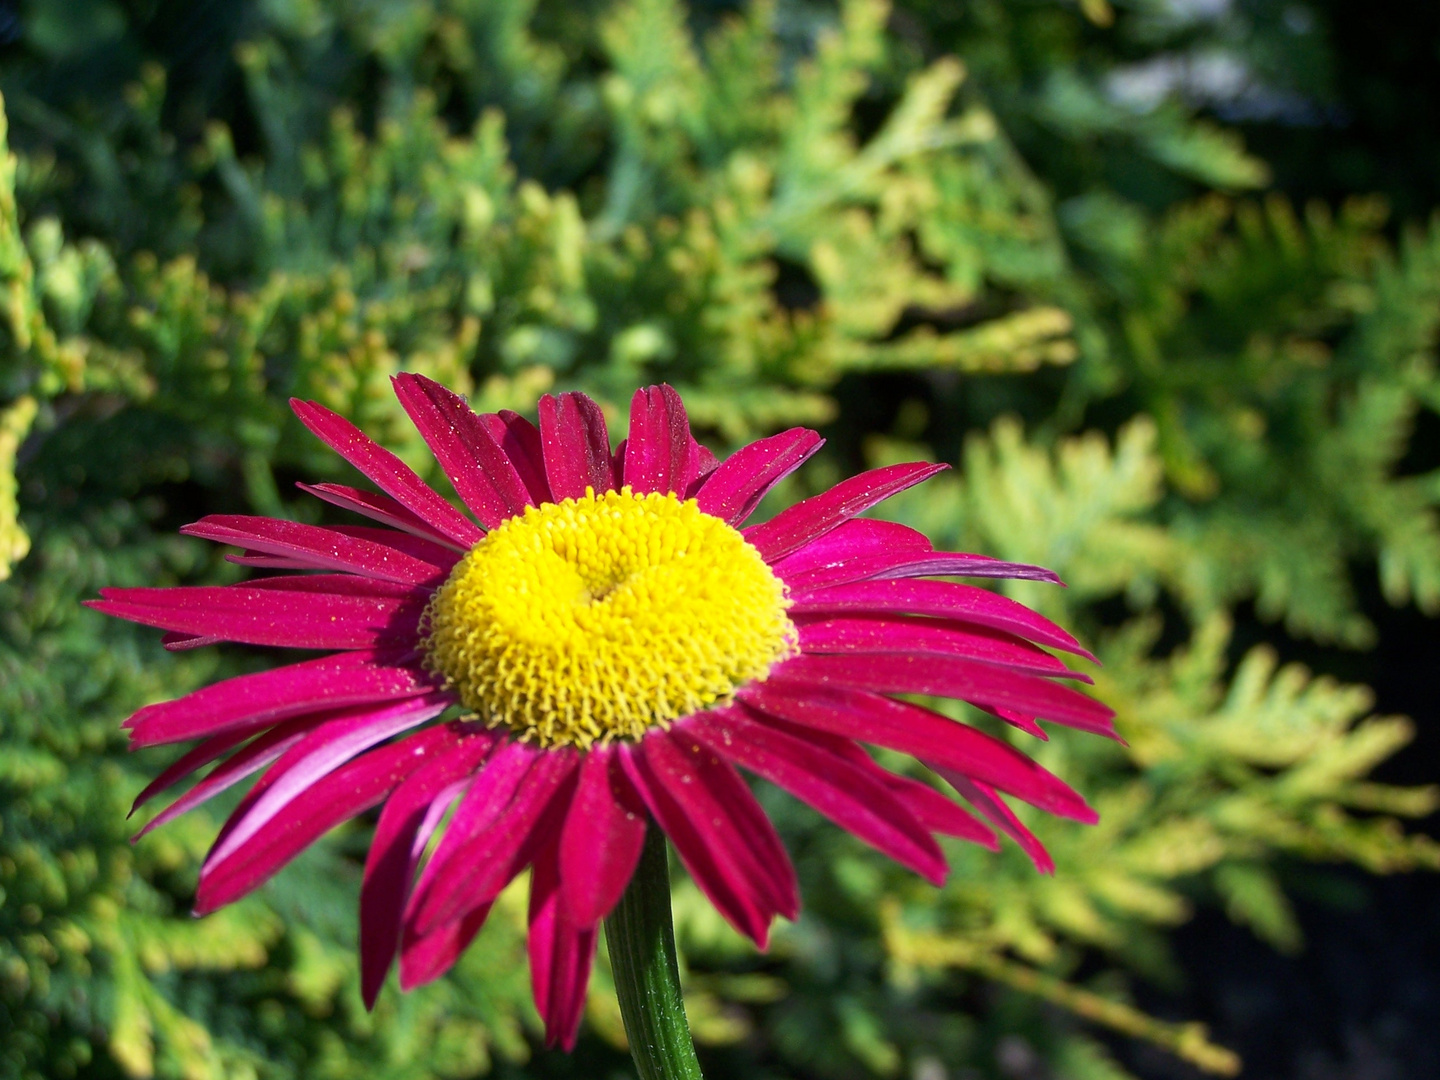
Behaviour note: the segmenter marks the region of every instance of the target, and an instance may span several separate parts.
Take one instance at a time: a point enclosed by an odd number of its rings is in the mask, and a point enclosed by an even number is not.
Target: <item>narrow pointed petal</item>
[[[694,439],[692,434],[691,442],[692,478],[684,493],[685,498],[694,498],[721,462],[708,447]]]
[[[597,938],[597,924],[577,924],[567,919],[563,910],[557,852],[552,844],[536,860],[531,882],[528,943],[532,988],[536,1007],[545,1024],[547,1047],[559,1046],[568,1051],[573,1049],[582,1017]]]
[[[667,384],[636,390],[631,402],[630,425],[625,454],[624,482],[637,494],[674,492],[684,494],[698,465],[691,453],[692,441],[687,414],[678,393]]]
[[[702,511],[737,526],[751,515],[766,494],[819,450],[824,441],[816,432],[797,427],[747,445],[719,464],[699,488],[696,497]]]
[[[522,513],[533,500],[511,461],[464,399],[432,380],[407,372],[392,378],[397,396],[437,459],[456,492],[482,525],[491,530],[507,519]]]
[[[1007,562],[976,555],[933,552],[909,557],[899,553],[887,553],[862,556],[806,572],[785,573],[783,565],[775,569],[796,594],[825,586],[866,580],[953,576],[996,579],[1031,580],[1064,585],[1058,575],[1043,567]]]
[[[1087,675],[1069,670],[1059,659],[1027,641],[1002,632],[962,622],[900,616],[868,615],[838,615],[813,617],[797,616],[799,643],[803,652],[821,654],[896,654],[952,657],[1050,676],[1074,678],[1087,683],[1091,681]]]
[[[1063,629],[1018,602],[978,587],[959,583],[921,580],[877,580],[831,586],[797,596],[791,610],[792,615],[859,613],[905,613],[961,620],[1008,633],[1093,660],[1093,656]]]
[[[449,693],[436,693],[391,704],[339,713],[313,729],[285,753],[244,798],[228,820],[206,858],[202,873],[225,860],[315,783],[368,748],[437,716],[454,701]]]
[[[308,429],[379,487],[436,532],[463,550],[468,550],[483,537],[483,531],[461,514],[395,455],[372,441],[347,420],[317,403],[291,399],[292,410]]]
[[[768,521],[744,531],[745,537],[768,562],[773,562],[799,549],[887,498],[925,480],[949,467],[943,464],[909,463],[871,470],[840,482],[828,491],[805,500],[781,512]]]
[[[435,549],[436,561],[426,560],[406,551],[403,543],[392,544],[366,537],[359,537],[337,530],[275,519],[245,515],[211,515],[180,529],[181,533],[243,548],[247,551],[298,561],[299,568],[341,571],[409,585],[438,584],[456,562],[454,553],[425,541],[411,541]],[[402,540],[402,535],[389,530],[375,530],[386,536]]]
[[[778,665],[774,672],[793,679],[825,684],[830,683],[886,693],[914,693],[948,697],[1036,715],[1089,732],[1114,736],[1113,711],[1096,700],[1051,680],[995,666],[951,657],[908,654],[803,654]]]
[[[333,483],[308,484],[297,481],[297,487],[334,506],[351,511],[390,527],[443,546],[457,553],[465,550],[454,540],[439,532],[390,496]]]
[[[506,739],[497,744],[468,787],[435,851],[424,867],[407,904],[405,914],[407,925],[413,926],[418,909],[435,885],[439,870],[449,864],[458,852],[498,821],[541,751],[519,741]]]
[[[844,758],[772,727],[748,719],[741,710],[714,710],[691,717],[683,726],[684,732],[697,738],[721,756],[773,782],[869,844],[939,886],[946,877],[946,864],[942,853],[920,821],[885,786]]]
[[[647,815],[643,800],[626,777],[610,746],[589,751],[580,767],[576,789],[565,819],[557,856],[565,918],[578,925],[592,925],[603,919],[621,898],[639,860],[647,826]]]
[[[625,467],[625,459],[628,447],[628,439],[621,439],[610,458],[614,487],[618,490],[627,483],[624,473]]]
[[[304,574],[289,574],[252,578],[229,589],[276,590],[286,592],[316,593],[339,597],[358,597],[402,601],[423,605],[434,591],[421,586],[414,586],[344,573],[308,573]]]
[[[316,716],[298,717],[260,735],[217,766],[190,789],[149,821],[131,840],[138,840],[150,832],[205,802],[279,758],[325,719],[326,714]]]
[[[647,740],[639,744],[618,746],[617,753],[623,768],[661,828],[666,834],[695,883],[728,922],[763,950],[768,947],[769,925],[775,913],[750,882],[746,874],[736,867],[727,853],[711,846],[708,836],[697,827],[688,809],[674,798],[667,787],[658,780],[645,752]]]
[[[1000,719],[1014,727],[1025,732],[1042,741],[1048,741],[1049,736],[1039,725],[1035,717],[1031,715],[1010,709],[988,706],[972,702],[976,707]]]
[[[538,408],[545,472],[554,500],[583,497],[588,486],[598,494],[612,489],[615,485],[608,432],[603,414],[598,404],[582,393],[572,392],[555,397],[547,394],[540,399]]]
[[[211,736],[183,755],[163,771],[142,790],[133,802],[127,818],[133,816],[136,811],[156,795],[189,776],[199,769],[221,757],[254,735],[253,728]]]
[[[1064,586],[1058,575],[1046,568],[1030,564],[1007,562],[986,556],[973,554],[939,552],[923,558],[878,567],[866,576],[893,579],[938,576],[951,576],[1040,581]]]
[[[852,739],[796,724],[771,716],[763,717],[742,704],[740,711],[765,727],[814,745],[860,770],[890,791],[928,831],[971,841],[998,851],[998,842],[991,831],[951,800],[920,781],[893,773],[879,765],[866,750]]]
[[[503,410],[496,414],[480,414],[479,419],[491,436],[510,460],[535,505],[556,501],[546,477],[542,440],[540,430],[522,415],[510,410]]]
[[[400,958],[400,986],[403,991],[409,991],[434,981],[448,972],[471,943],[485,923],[492,905],[487,903],[468,912],[461,919],[440,927],[428,934],[417,934],[408,926],[403,930]]]
[[[302,594],[288,590],[257,588],[252,582],[248,586],[101,589],[102,600],[84,602],[88,606],[107,614],[158,628],[248,644],[317,649],[365,649],[414,640],[424,604],[408,597],[401,599]]]
[[[195,902],[195,914],[205,914],[238,899],[259,887],[294,857],[330,829],[379,803],[399,782],[434,755],[452,751],[459,737],[449,725],[429,729],[371,752],[322,777],[296,797],[284,813],[270,822],[225,860],[203,871]]]
[[[999,843],[993,832],[956,803],[928,785],[912,778],[899,776],[882,769],[885,773],[887,786],[922,822],[927,830],[981,845],[993,850],[999,850]]]
[[[384,804],[367,857],[360,896],[360,956],[362,997],[368,1009],[372,1007],[400,945],[401,919],[420,853],[441,816],[433,812],[438,807],[442,811],[459,791],[459,787],[489,751],[498,736],[490,731],[471,731],[450,752],[435,756],[400,783]]]
[[[219,637],[183,634],[176,632],[168,632],[162,636],[162,646],[168,651],[186,651],[220,643],[225,639]]]
[[[411,557],[448,573],[459,560],[459,554],[451,547],[437,541],[388,528],[364,525],[345,525],[330,526],[333,531],[354,539],[379,544],[396,549]]]
[[[352,595],[408,595],[412,590],[423,589],[428,596],[459,559],[451,548],[394,530],[352,526],[339,526],[326,530],[344,536],[349,541],[379,542],[385,550],[381,556],[397,550],[401,556],[412,556],[433,569],[418,582],[407,582],[393,575],[382,576],[371,573],[366,566],[347,568],[341,573],[306,574],[302,577],[282,576],[252,580],[243,584],[254,587],[301,588]],[[298,551],[285,555],[268,554],[248,547],[241,555],[226,554],[226,560],[235,564],[272,570],[327,570],[335,568],[335,560]]]
[[[794,596],[830,585],[866,578],[873,566],[896,560],[909,561],[933,554],[933,548],[926,535],[901,524],[875,519],[853,518],[772,564],[772,570],[789,586]]]
[[[1015,841],[1030,858],[1040,873],[1053,874],[1056,868],[1052,858],[1037,837],[1023,825],[1013,811],[992,787],[954,770],[926,762],[929,766],[946,780],[1001,832]]]
[[[449,852],[437,851],[415,895],[413,923],[418,932],[427,933],[441,925],[458,919],[466,909],[494,899],[527,863],[526,853],[533,858],[535,845],[533,838],[547,817],[563,815],[577,761],[575,755],[562,751],[540,751],[507,803],[483,830],[476,831],[461,845],[452,846]],[[546,814],[557,800],[561,802],[556,815]]]
[[[858,690],[772,677],[764,682],[750,684],[737,694],[741,701],[765,714],[903,752],[927,761],[936,761],[1008,792],[1044,810],[1087,823],[1097,820],[1093,811],[1071,787],[1008,744],[923,707]]]
[[[880,578],[904,578],[930,576],[962,576],[1039,580],[1060,584],[1058,576],[1042,567],[1005,562],[982,555],[936,552],[925,535],[900,524],[856,517],[777,562],[772,568],[797,594],[830,585]]]
[[[708,807],[712,815],[696,825],[715,842],[733,842],[738,865],[747,857],[754,861],[755,881],[764,886],[775,911],[789,919],[797,918],[800,908],[798,881],[788,854],[769,819],[736,769],[720,756],[679,727],[651,736],[654,745],[645,749],[654,773],[679,801],[697,811]]]

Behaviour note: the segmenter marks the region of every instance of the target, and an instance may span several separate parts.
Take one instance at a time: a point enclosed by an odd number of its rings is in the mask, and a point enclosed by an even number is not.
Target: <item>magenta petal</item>
[[[441,534],[390,496],[332,483],[309,484],[297,482],[297,487],[332,505],[354,512],[390,527],[446,547],[457,552],[466,550],[455,541]]]
[[[1040,872],[1053,875],[1056,866],[1041,842],[1019,820],[1013,811],[991,787],[959,772],[926,762],[930,767],[945,779],[1001,832],[1013,839],[1026,853]]]
[[[571,392],[559,396],[543,395],[539,402],[538,410],[546,476],[554,499],[581,498],[589,487],[598,495],[614,488],[609,437],[604,417],[599,405],[583,393]]]
[[[328,713],[295,718],[268,731],[256,738],[220,764],[192,787],[148,822],[132,839],[137,840],[157,828],[210,799],[277,759],[303,739],[306,734],[325,721]]]
[[[168,632],[162,636],[162,646],[169,651],[184,651],[216,644],[223,642],[224,638],[209,636],[191,635],[174,632]]]
[[[483,537],[483,532],[430,487],[395,455],[372,441],[350,422],[317,403],[291,399],[292,410],[308,429],[433,530],[464,550],[468,550]]]
[[[360,955],[362,1000],[371,1009],[396,954],[400,939],[401,918],[420,852],[438,821],[437,807],[442,811],[459,791],[458,782],[469,776],[499,736],[489,731],[467,731],[462,742],[447,753],[435,755],[400,784],[384,804],[367,857],[360,897]]]
[[[920,821],[884,785],[841,756],[772,727],[752,721],[739,710],[716,710],[695,715],[684,723],[682,731],[697,738],[725,758],[773,782],[869,844],[938,885],[945,880],[946,864],[942,853]]]
[[[580,766],[575,794],[571,801],[559,842],[558,861],[562,900],[568,920],[579,925],[592,925],[603,919],[620,899],[639,860],[647,826],[645,804],[626,777],[610,746],[590,750]]]
[[[454,553],[427,542],[405,537],[415,543],[424,543],[440,554],[442,562],[427,561],[405,551],[402,544],[391,544],[347,534],[342,531],[269,518],[244,515],[211,515],[181,529],[181,533],[243,548],[248,551],[298,561],[299,568],[333,570],[410,585],[438,583],[454,563]],[[389,530],[375,530],[387,538],[404,536]]]
[[[1063,585],[1059,576],[1049,569],[1029,564],[1006,562],[986,556],[973,554],[937,552],[933,555],[907,562],[899,562],[874,570],[873,575],[888,578],[905,578],[935,576],[957,576],[1002,579],[1031,580]]]
[[[414,642],[424,600],[301,594],[288,590],[258,588],[251,586],[101,589],[102,600],[84,602],[103,613],[168,630],[250,644],[319,649],[363,649],[400,642]]]
[[[871,470],[840,482],[829,490],[789,507],[768,521],[744,531],[745,537],[768,562],[774,562],[793,552],[889,497],[925,480],[948,467],[942,464],[908,463]]]
[[[739,709],[764,727],[812,744],[858,769],[889,790],[927,830],[971,841],[998,850],[998,844],[992,832],[951,800],[922,782],[893,773],[879,765],[864,749],[851,739],[760,714],[742,705]]]
[[[1034,716],[1014,710],[989,706],[977,703],[971,703],[976,707],[1004,721],[1014,727],[1025,732],[1042,741],[1048,741],[1049,736],[1039,725]],[[1110,736],[1118,739],[1118,735]]]
[[[641,795],[651,813],[668,837],[693,880],[724,918],[740,932],[753,940],[763,951],[768,945],[769,924],[774,913],[750,882],[747,874],[736,868],[726,852],[712,847],[708,836],[699,829],[690,812],[672,796],[668,788],[658,780],[645,752],[647,740],[637,745],[624,744],[617,747],[617,755],[627,775]]]
[[[897,523],[874,519],[853,518],[772,564],[772,569],[796,594],[834,584],[863,579],[871,574],[875,566],[898,560],[907,561],[922,558],[934,553],[929,539],[918,531]]]
[[[433,591],[424,588],[350,574],[308,573],[295,575],[290,574],[253,578],[229,589],[256,589],[328,594],[339,597],[362,597],[410,602],[416,605],[424,605]]]
[[[885,774],[887,786],[930,831],[968,841],[998,851],[999,844],[993,832],[950,799],[925,783],[881,770]]]
[[[823,587],[878,578],[894,579],[933,576],[961,576],[1037,580],[1060,584],[1058,576],[1044,568],[1002,561],[980,555],[935,552],[924,535],[898,524],[870,519],[852,519],[776,563],[772,568],[796,595]]]
[[[750,444],[737,451],[717,467],[701,485],[696,495],[701,510],[736,526],[748,518],[765,495],[778,483],[800,466],[823,445],[824,441],[816,432],[797,427]]]
[[[575,924],[562,913],[560,876],[553,844],[537,858],[532,876],[530,893],[528,947],[533,993],[537,1009],[546,1026],[546,1046],[560,1046],[567,1051],[573,1049],[584,1010],[591,968],[596,947],[597,929],[595,923]]]
[[[320,836],[333,827],[380,802],[399,782],[435,755],[451,751],[461,736],[449,725],[425,730],[411,737],[373,751],[321,777],[293,799],[281,813],[224,860],[207,866],[202,873],[195,904],[195,914],[206,914],[253,891]]]
[[[417,934],[408,926],[404,929],[400,958],[400,985],[402,990],[409,991],[434,981],[450,970],[483,926],[491,909],[489,902],[469,911],[459,920],[442,926],[427,934]]]
[[[791,610],[792,615],[863,613],[928,615],[964,621],[1002,631],[1094,660],[1093,656],[1063,629],[1018,602],[978,587],[959,583],[923,580],[878,580],[836,585],[797,596]]]
[[[137,795],[126,818],[133,816],[135,812],[157,794],[190,775],[198,769],[212,762],[251,737],[255,733],[253,728],[227,732],[209,737],[197,746],[183,755],[163,771]]]
[[[691,453],[692,440],[687,416],[679,394],[669,386],[664,384],[637,390],[632,397],[629,432],[625,451],[624,482],[637,494],[672,492],[682,494],[686,491],[698,465]]]
[[[837,615],[828,617],[796,616],[800,647],[804,652],[822,654],[902,654],[953,657],[1050,676],[1074,678],[1089,683],[1089,676],[1072,671],[1051,654],[1022,639],[997,631],[962,622],[880,615]]]
[[[407,372],[392,377],[397,396],[462,500],[484,527],[493,528],[532,505],[530,495],[512,463],[465,400],[432,380]]]
[[[773,674],[813,683],[830,683],[886,693],[914,693],[948,697],[1037,715],[1086,731],[1114,736],[1111,708],[1075,690],[1047,679],[996,666],[951,657],[905,654],[812,654],[806,653],[777,665]]]
[[[240,729],[239,738],[245,738],[253,728],[304,713],[415,696],[435,690],[435,680],[419,668],[399,662],[415,656],[413,650],[348,652],[229,679],[203,688],[181,698],[144,707],[125,722],[135,747],[159,745]]]
[[[448,865],[458,852],[497,822],[541,752],[525,743],[506,738],[496,746],[465,792],[436,850],[426,864],[408,902],[405,915],[408,924],[413,924],[420,904],[437,884],[438,870]]]
[[[468,823],[464,843],[450,844],[449,833],[435,854],[412,902],[413,922],[418,932],[425,933],[460,917],[466,909],[494,899],[527,862],[521,855],[534,850],[533,835],[547,817],[553,801],[560,800],[562,814],[577,761],[568,751],[547,750],[538,752],[521,782],[516,784],[509,802],[497,814],[491,805],[488,826],[477,830],[474,822]],[[459,810],[451,830],[459,820]]]
[[[339,534],[349,541],[378,542],[384,550],[376,556],[388,558],[397,552],[432,568],[419,582],[407,582],[392,575],[384,577],[371,574],[368,568],[362,566],[345,573],[321,573],[253,579],[243,584],[252,587],[300,589],[346,595],[418,596],[415,590],[422,589],[427,597],[460,558],[454,550],[437,542],[388,529],[376,529],[360,526],[336,526],[326,531]],[[241,555],[226,554],[226,560],[240,565],[275,570],[299,570],[310,571],[333,567],[335,560],[307,555],[279,556],[248,549]]]
[[[724,811],[736,827],[745,851],[753,854],[769,887],[776,912],[792,920],[799,916],[800,904],[798,880],[786,850],[768,817],[737,770],[726,760],[686,733],[682,723],[665,734],[679,753],[666,763],[672,766],[684,763],[713,800],[712,805]],[[676,782],[689,789],[680,771],[667,771],[664,767],[655,770],[663,783]],[[700,824],[702,831],[710,830],[712,836],[719,835],[720,829],[713,818]]]
[[[479,414],[480,421],[511,462],[535,505],[555,501],[546,476],[541,432],[529,420],[514,411],[504,409],[497,414]]]
[[[459,560],[460,555],[453,548],[442,542],[392,529],[365,525],[339,525],[330,527],[333,531],[354,539],[375,543],[397,550],[415,559],[448,573]]]
[[[799,909],[798,887],[790,860],[772,826],[741,777],[731,765],[685,732],[683,725],[666,732],[656,730],[644,738],[635,753],[644,756],[651,777],[685,812],[692,826],[716,857],[734,867],[759,907],[795,919]]]
[[[982,732],[924,708],[860,690],[798,682],[776,677],[748,685],[736,696],[764,714],[906,753],[924,760],[934,760],[1011,793],[1049,812],[1089,823],[1097,820],[1093,810],[1064,782],[1009,745]]]
[[[708,480],[710,476],[720,464],[719,460],[709,448],[695,440],[692,435],[691,444],[692,478],[684,494],[686,499],[697,497],[699,491]]]
[[[454,702],[449,692],[439,692],[399,702],[341,713],[319,725],[288,751],[246,796],[232,814],[206,858],[202,872],[223,862],[315,782],[372,746],[435,717]]]
[[[618,491],[626,482],[624,476],[625,458],[628,446],[628,440],[622,438],[610,458],[614,486]]]

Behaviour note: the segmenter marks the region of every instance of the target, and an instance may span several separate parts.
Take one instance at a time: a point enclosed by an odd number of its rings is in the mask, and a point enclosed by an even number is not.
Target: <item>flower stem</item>
[[[666,844],[662,830],[650,823],[639,864],[619,904],[605,920],[606,938],[624,1026],[640,1080],[703,1080],[688,1025],[681,994],[673,930]]]

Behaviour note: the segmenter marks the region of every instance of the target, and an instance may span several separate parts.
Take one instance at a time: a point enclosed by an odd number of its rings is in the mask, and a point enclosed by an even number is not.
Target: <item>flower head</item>
[[[771,781],[936,884],[947,870],[935,833],[996,847],[996,831],[1015,839],[1044,871],[1052,864],[1000,793],[1082,822],[1095,816],[1076,792],[1005,742],[892,694],[924,694],[963,699],[1043,739],[1037,717],[1112,736],[1111,711],[1056,679],[1082,679],[1046,649],[1088,655],[1069,634],[1016,602],[946,577],[1055,578],[1045,570],[976,556],[939,553],[916,531],[857,515],[941,468],[922,463],[864,472],[757,525],[741,528],[767,491],[820,448],[816,433],[797,428],[749,445],[721,463],[692,437],[679,395],[664,385],[634,395],[628,439],[613,454],[600,408],[578,392],[540,400],[538,428],[515,413],[476,415],[459,396],[416,374],[396,377],[395,391],[470,513],[465,515],[347,421],[313,402],[291,402],[301,421],[381,490],[302,484],[313,495],[380,524],[323,528],[261,517],[212,515],[182,531],[243,549],[233,562],[282,573],[227,587],[105,589],[93,608],[168,631],[166,647],[183,650],[222,641],[328,651],[324,657],[231,679],[138,711],[127,723],[135,746],[201,740],[139,795],[137,806],[212,762],[206,775],[144,827],[150,830],[258,772],[201,868],[197,914],[244,897],[333,825],[381,805],[360,896],[362,995],[372,1004],[396,957],[403,989],[438,978],[468,946],[504,886],[531,869],[529,946],[534,994],[551,1042],[574,1043],[600,922],[622,896],[651,825],[664,830],[695,881],[732,925],[764,947],[773,918],[798,914],[796,877],[781,843],[735,766]],[[922,782],[883,770],[859,744],[898,749],[922,761],[954,787],[971,811]]]

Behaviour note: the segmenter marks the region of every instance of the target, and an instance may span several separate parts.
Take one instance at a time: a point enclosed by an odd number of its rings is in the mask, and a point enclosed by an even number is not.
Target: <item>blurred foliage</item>
[[[246,903],[196,925],[185,914],[198,861],[219,820],[199,812],[131,848],[125,806],[165,755],[126,755],[118,724],[137,706],[272,660],[237,649],[165,654],[154,636],[78,608],[100,585],[232,581],[237,570],[173,530],[203,513],[245,510],[318,520],[289,484],[341,472],[288,415],[288,396],[314,397],[347,414],[422,470],[434,466],[388,390],[391,373],[420,370],[468,394],[479,408],[527,408],[550,387],[587,389],[615,416],[638,382],[672,381],[717,451],[792,423],[826,425],[833,450],[780,494],[792,499],[866,460],[941,457],[961,466],[888,509],[945,545],[1054,566],[1071,587],[1016,586],[1014,594],[1081,631],[1104,661],[1096,691],[1117,708],[1125,747],[1057,732],[1037,756],[1091,797],[1103,815],[1096,829],[1026,817],[1056,855],[1058,875],[1039,879],[1021,854],[952,847],[952,883],[934,891],[771,790],[762,792],[800,868],[807,910],[758,958],[682,879],[675,900],[692,1016],[716,1076],[1011,1076],[1018,1044],[1046,1075],[1113,1080],[1126,1075],[1096,1035],[1109,1028],[1223,1074],[1236,1063],[1195,1025],[1164,1024],[1133,1008],[1133,978],[1174,983],[1166,932],[1209,903],[1283,951],[1302,947],[1285,877],[1297,862],[1352,862],[1379,873],[1440,865],[1438,847],[1395,823],[1434,810],[1437,792],[1374,784],[1368,773],[1410,737],[1408,720],[1371,716],[1369,692],[1230,645],[1236,607],[1251,601],[1277,633],[1363,646],[1373,637],[1354,600],[1354,573],[1376,573],[1389,600],[1440,611],[1439,483],[1410,436],[1439,409],[1440,223],[1393,223],[1371,198],[1300,205],[1262,187],[1283,170],[1247,152],[1235,125],[1330,101],[1330,39],[1284,22],[1300,5],[1028,0],[843,4],[512,0],[31,0],[0,63],[11,145],[0,154],[0,840],[0,1077],[624,1076],[623,1037],[603,961],[591,994],[590,1032],[575,1058],[535,1054],[517,885],[452,978],[364,1013],[356,994],[354,906],[365,827],[342,830]],[[1198,79],[1206,56],[1246,63],[1250,82]]]

